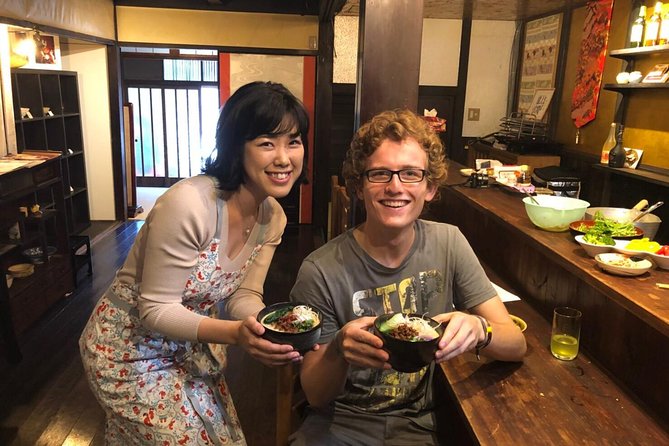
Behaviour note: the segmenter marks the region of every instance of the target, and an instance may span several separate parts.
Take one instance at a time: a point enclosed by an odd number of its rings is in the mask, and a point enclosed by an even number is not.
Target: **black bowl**
[[[26,249],[22,253],[25,257],[29,259],[32,263],[36,264],[43,263],[44,259],[44,255],[43,250],[41,246],[38,246]],[[49,258],[57,252],[57,248],[53,246],[47,246],[47,258]]]
[[[380,329],[381,325],[396,314],[385,314],[377,317],[374,324],[375,333],[384,341],[384,349],[389,353],[390,357],[389,361],[394,370],[401,372],[415,372],[430,364],[433,360],[438,347],[438,343],[444,331],[444,326],[432,319],[423,315],[413,313],[408,316],[422,318],[430,323],[440,336],[430,341],[409,341],[397,339],[386,333],[383,333]]]
[[[258,313],[257,320],[262,324],[263,319],[272,312],[286,308],[293,308],[299,305],[305,305],[317,313],[319,318],[318,324],[307,331],[296,333],[283,332],[275,330],[263,325],[265,329],[264,338],[274,343],[281,344],[289,344],[296,350],[303,354],[312,349],[319,339],[321,334],[322,319],[323,317],[321,312],[313,306],[309,305],[291,302],[276,303],[266,307]]]

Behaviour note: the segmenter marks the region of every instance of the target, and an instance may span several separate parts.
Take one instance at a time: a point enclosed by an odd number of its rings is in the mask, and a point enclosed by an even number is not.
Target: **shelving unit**
[[[30,166],[0,175],[0,269],[4,273],[0,285],[0,348],[11,362],[16,362],[22,358],[17,337],[33,324],[56,302],[73,290],[72,269],[65,214],[65,203],[61,173],[61,156]],[[14,278],[12,285],[9,289],[4,276],[10,265],[32,262],[35,268],[33,274],[24,278]],[[28,256],[29,250],[41,249],[41,255]],[[39,212],[30,212],[35,203],[39,205]]]
[[[669,187],[669,173],[666,169],[640,165],[637,169],[621,168],[614,168],[600,164],[592,164],[593,172],[599,179],[597,184],[601,187],[596,189],[597,195],[594,199],[603,206],[630,207],[642,197],[647,199],[652,203],[662,200],[666,201],[667,191]],[[624,124],[629,101],[636,95],[653,94],[666,95],[669,90],[669,83],[639,83],[635,84],[605,84],[603,88],[620,94],[619,101],[616,112],[615,121]],[[622,71],[633,71],[637,62],[651,58],[653,63],[669,63],[669,44],[648,47],[619,49],[610,51],[609,56],[615,58],[625,60]],[[669,241],[669,227],[664,223],[654,238],[661,242]],[[652,212],[664,221],[669,220],[668,210],[664,207]]]
[[[68,234],[78,234],[90,225],[90,209],[88,199],[85,161],[77,80],[77,72],[24,69],[12,70],[12,84],[18,153],[28,150],[56,151],[62,154],[61,161],[63,191]],[[21,110],[25,108],[29,109],[30,117]],[[49,108],[50,114],[45,108]]]
[[[643,92],[656,91],[660,92],[669,89],[669,83],[637,83],[635,84],[605,84],[603,88],[621,94],[620,102],[618,104],[616,112],[615,121],[625,125],[626,110],[627,110],[628,95],[638,92]],[[635,63],[638,59],[664,56],[669,60],[669,45],[657,45],[646,47],[617,49],[609,52],[609,56],[615,58],[620,59],[625,61],[623,71],[634,71]]]

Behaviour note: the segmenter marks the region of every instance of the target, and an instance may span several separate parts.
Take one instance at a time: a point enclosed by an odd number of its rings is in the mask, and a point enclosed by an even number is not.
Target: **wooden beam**
[[[358,57],[358,72],[356,98],[356,128],[379,112],[396,108],[405,108],[416,111],[417,107],[423,20],[423,0],[364,0],[360,2]]]

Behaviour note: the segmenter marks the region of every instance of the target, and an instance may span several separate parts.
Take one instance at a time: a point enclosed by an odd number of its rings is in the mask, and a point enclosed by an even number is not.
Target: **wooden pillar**
[[[359,21],[358,65],[355,113],[355,129],[380,111],[397,108],[405,108],[417,111],[423,16],[423,0],[362,0],[360,4]]]

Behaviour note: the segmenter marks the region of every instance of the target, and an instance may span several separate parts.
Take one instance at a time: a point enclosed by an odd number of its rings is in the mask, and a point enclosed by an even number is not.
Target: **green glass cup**
[[[582,315],[581,311],[567,307],[559,307],[554,309],[551,337],[551,352],[556,359],[565,360],[572,360],[576,358],[579,350],[579,346],[581,322]]]

